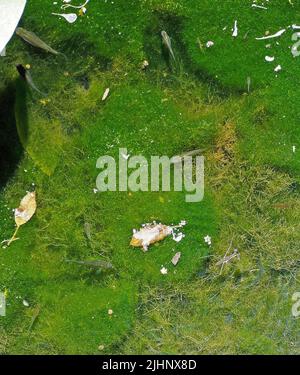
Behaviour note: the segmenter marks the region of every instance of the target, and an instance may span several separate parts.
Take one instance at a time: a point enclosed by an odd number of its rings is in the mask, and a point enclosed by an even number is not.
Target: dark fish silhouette
[[[21,77],[27,82],[30,87],[42,95],[46,95],[46,94],[39,90],[34,83],[31,76],[30,72],[21,64],[20,64],[16,66],[16,67]]]

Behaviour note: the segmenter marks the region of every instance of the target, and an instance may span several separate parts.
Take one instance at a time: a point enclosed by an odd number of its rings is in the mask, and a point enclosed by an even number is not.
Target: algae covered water
[[[23,14],[0,62],[0,243],[0,295],[5,304],[5,316],[0,316],[0,354],[296,354],[299,350],[297,327],[298,255],[300,206],[299,201],[299,171],[298,82],[299,66],[295,43],[299,6],[288,1],[275,1],[256,7],[252,1],[193,1],[127,0],[75,2],[28,0]],[[165,174],[163,162],[159,169],[151,169],[156,156],[170,162],[171,172]],[[193,161],[180,181],[177,167],[189,158]],[[186,199],[198,185],[201,199],[190,202]],[[122,175],[120,165],[128,168]]]

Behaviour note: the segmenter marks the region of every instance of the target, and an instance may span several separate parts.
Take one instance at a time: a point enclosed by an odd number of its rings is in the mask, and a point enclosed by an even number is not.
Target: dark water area
[[[17,129],[14,109],[15,107],[16,92],[15,85],[12,83],[0,92],[0,189],[4,187],[9,179],[13,174],[17,167],[21,159],[23,152],[22,146],[19,140]]]

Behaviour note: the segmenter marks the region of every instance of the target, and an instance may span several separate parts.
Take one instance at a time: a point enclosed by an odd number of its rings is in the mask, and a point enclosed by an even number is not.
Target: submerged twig
[[[220,261],[215,264],[218,266],[222,265],[221,266],[220,275],[222,274],[224,266],[230,262],[233,259],[237,257],[240,259],[240,255],[237,249],[234,249],[233,253],[230,255],[228,255],[230,250],[232,247],[233,240],[232,238],[229,246],[224,256]]]

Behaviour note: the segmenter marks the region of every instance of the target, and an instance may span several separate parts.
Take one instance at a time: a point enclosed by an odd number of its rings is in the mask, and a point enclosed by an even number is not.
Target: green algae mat
[[[300,26],[300,1],[272,0],[265,2],[242,0],[113,0],[70,1],[29,0],[18,26],[32,32],[61,55],[48,52],[15,34],[6,48],[6,56],[0,58],[0,243],[0,295],[6,306],[5,314],[0,315],[0,354],[298,354],[300,349],[298,310],[294,305],[299,291],[300,195],[300,150],[299,103],[300,49],[298,45]],[[204,197],[196,202],[186,202],[187,189],[148,189],[99,191],[99,158],[105,156],[120,163],[139,155],[150,161],[152,156],[184,155],[195,149],[204,159]],[[174,231],[159,241],[148,244],[148,251],[130,245],[134,230],[139,231],[145,223],[163,223]],[[16,228],[14,211],[28,191],[36,193],[36,211],[19,229],[15,240],[7,246]],[[72,23],[57,14],[72,14]],[[25,75],[21,76],[15,66],[24,66]],[[174,256],[180,253],[178,263],[173,265]],[[100,259],[104,267],[93,267]],[[194,164],[193,178],[197,177]]]

